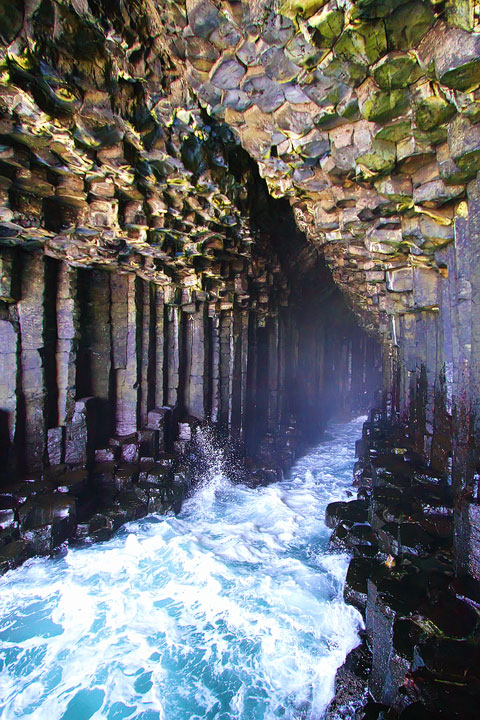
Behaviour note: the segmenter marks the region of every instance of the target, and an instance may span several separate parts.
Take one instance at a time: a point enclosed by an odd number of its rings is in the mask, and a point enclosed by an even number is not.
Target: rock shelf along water
[[[266,720],[270,718],[320,718],[333,695],[335,673],[357,641],[362,622],[359,612],[343,602],[343,587],[348,557],[328,550],[329,531],[323,522],[327,503],[346,498],[351,485],[355,438],[360,435],[363,417],[349,423],[330,426],[330,436],[295,465],[287,480],[255,489],[229,483],[222,471],[222,454],[212,453],[209,475],[178,516],[151,516],[126,526],[110,542],[72,551],[60,559],[34,559],[0,579],[0,715],[6,720],[23,717],[41,720],[86,720],[90,718],[164,720]]]

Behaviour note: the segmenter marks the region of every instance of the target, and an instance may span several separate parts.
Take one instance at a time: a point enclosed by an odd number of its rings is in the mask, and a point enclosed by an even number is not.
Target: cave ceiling
[[[288,302],[288,283],[273,243],[255,222],[251,211],[259,185],[252,177],[252,157],[273,198],[288,198],[299,230],[305,233],[313,252],[324,253],[335,279],[366,326],[389,335],[392,315],[437,307],[437,278],[448,272],[444,259],[445,248],[454,241],[454,219],[467,212],[466,188],[480,167],[480,36],[477,32],[479,5],[463,0],[441,2],[390,0],[258,0],[254,2],[122,0],[16,0],[0,8],[0,241],[4,246],[43,247],[46,254],[80,267],[94,265],[135,273],[164,286],[167,292],[201,295],[221,308],[252,307],[266,314],[272,306]]]

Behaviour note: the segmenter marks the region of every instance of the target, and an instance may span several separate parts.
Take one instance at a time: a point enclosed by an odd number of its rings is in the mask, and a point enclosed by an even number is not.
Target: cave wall
[[[80,0],[14,0],[0,18],[0,233],[2,244],[2,317],[6,367],[21,353],[21,373],[7,372],[1,390],[5,399],[0,428],[20,438],[62,426],[75,387],[75,401],[90,393],[105,401],[109,430],[127,432],[143,421],[150,405],[181,403],[187,412],[210,412],[212,418],[243,433],[247,408],[265,433],[296,404],[283,389],[290,377],[298,379],[313,424],[318,421],[314,398],[322,363],[338,378],[367,341],[361,339],[326,360],[319,347],[335,345],[332,328],[299,311],[305,330],[294,320],[295,286],[328,287],[314,258],[324,257],[336,283],[362,324],[383,345],[384,407],[389,417],[400,422],[426,460],[455,485],[459,569],[464,570],[477,527],[477,286],[480,46],[478,4],[469,0],[344,0],[168,1]],[[255,204],[260,186],[252,167],[252,158],[271,195],[289,204],[307,247],[291,229],[292,251],[279,226],[270,233]],[[71,304],[69,270],[57,271],[55,262],[76,269],[77,305],[84,320],[73,319],[53,362],[61,322],[51,291],[43,299],[39,277],[66,290],[65,305]],[[124,366],[103,328],[127,322],[126,346],[139,352]],[[19,296],[15,249],[46,256],[44,269],[24,262],[29,292]],[[152,298],[162,294],[166,305],[163,334],[153,329]],[[129,302],[113,298],[117,281],[136,288]],[[49,308],[44,321],[30,319],[39,303]],[[202,346],[202,337],[218,349],[203,355],[190,349]],[[168,366],[153,366],[164,348],[168,351]],[[277,346],[288,361],[267,361]],[[267,207],[272,223],[284,213]],[[110,341],[110,361],[98,360]],[[36,403],[45,407],[45,419],[32,409]],[[110,284],[92,281],[107,272]],[[37,385],[40,363],[46,386]],[[115,404],[115,421],[109,416],[108,404]],[[25,346],[17,338],[23,322]],[[289,352],[289,337],[300,338]],[[309,372],[292,373],[289,364]]]
[[[118,274],[104,269],[77,268],[44,255],[41,251],[26,252],[17,248],[2,248],[1,361],[0,405],[4,419],[1,436],[3,469],[10,467],[25,472],[40,472],[45,466],[85,464],[94,460],[95,452],[116,444],[112,438],[128,438],[141,445],[143,430],[155,430],[156,408],[174,408],[177,421],[187,416],[212,420],[255,453],[266,432],[277,436],[292,423],[300,423],[306,437],[317,438],[328,418],[368,408],[377,378],[371,364],[372,357],[379,361],[378,345],[359,328],[327,274],[325,287],[338,296],[334,302],[314,302],[307,318],[301,306],[284,304],[266,318],[250,308],[239,308],[224,300],[220,307],[203,291],[186,292],[174,284],[161,286],[129,273]]]
[[[106,539],[124,522],[154,511],[176,510],[188,487],[188,473],[180,462],[196,419],[209,418],[263,466],[260,474],[250,465],[249,478],[264,483],[280,477],[272,463],[288,468],[305,441],[315,440],[329,418],[343,418],[371,407],[382,369],[382,390],[360,442],[359,499],[326,512],[336,535],[354,554],[347,577],[346,598],[365,612],[372,660],[370,692],[399,711],[419,700],[435,711],[442,702],[456,718],[478,697],[478,581],[480,577],[480,322],[478,310],[480,286],[480,7],[476,0],[12,0],[0,13],[0,572],[30,556],[54,551],[66,540]]]
[[[453,483],[456,499],[455,534],[459,572],[478,572],[477,548],[478,506],[478,338],[476,304],[478,277],[478,105],[480,77],[478,7],[474,2],[301,1],[236,3],[192,2],[186,4],[188,24],[184,31],[187,78],[208,111],[225,120],[242,146],[254,157],[272,195],[289,197],[297,223],[315,247],[321,248],[339,285],[364,323],[381,338],[384,348],[384,407],[389,418],[404,425],[408,438],[429,464]]]

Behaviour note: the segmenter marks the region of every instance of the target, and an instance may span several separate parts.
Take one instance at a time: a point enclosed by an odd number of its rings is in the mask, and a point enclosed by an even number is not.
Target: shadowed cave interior
[[[255,455],[263,437],[279,435],[288,425],[296,428],[305,442],[317,441],[328,420],[346,418],[368,410],[380,385],[381,355],[378,343],[362,329],[334,282],[323,256],[310,246],[296,226],[288,202],[270,199],[262,181],[252,171],[250,215],[258,233],[259,254],[277,257],[278,288],[272,285],[276,313],[257,321],[255,311],[226,309],[216,313],[198,291],[192,300],[173,286],[168,304],[162,296],[161,289],[146,281],[100,269],[73,268],[40,253],[3,249],[11,264],[11,298],[3,302],[4,323],[17,330],[17,347],[5,347],[11,366],[5,366],[5,377],[11,376],[16,392],[15,427],[12,433],[12,415],[5,412],[2,439],[2,462],[5,475],[40,472],[44,467],[81,462],[91,468],[97,457],[122,443],[142,443],[135,433],[143,433],[157,451],[171,452],[178,433],[175,424],[187,418],[214,421]],[[149,414],[159,408],[174,418],[166,433],[164,444],[156,437]],[[74,402],[81,419],[75,433],[72,422],[59,422],[65,418],[65,405]],[[35,363],[21,362],[32,350],[31,341],[38,343]],[[248,291],[248,264],[244,275],[236,273],[236,282],[242,282]],[[61,353],[68,340],[73,354],[67,358]],[[128,390],[124,384],[125,368],[130,374]],[[65,388],[65,372],[71,384]]]
[[[357,442],[352,488],[326,508],[325,522],[332,532],[327,552],[347,552],[350,560],[342,596],[366,620],[361,642],[339,670],[328,719],[476,718],[480,691],[480,253],[480,6],[475,0],[134,0],[14,0],[0,8],[0,569],[7,584],[25,561],[121,537],[120,527],[154,513],[172,520],[195,490],[202,433],[208,430],[238,467],[237,478],[253,489],[273,489],[323,437],[328,423],[368,414]]]

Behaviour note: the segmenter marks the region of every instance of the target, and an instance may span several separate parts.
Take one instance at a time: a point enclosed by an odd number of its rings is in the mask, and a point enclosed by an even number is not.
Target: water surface
[[[209,476],[177,517],[149,517],[123,527],[112,541],[73,551],[60,560],[34,559],[0,579],[0,712],[2,718],[32,718],[40,720],[134,719],[153,720],[266,720],[276,718],[319,719],[332,696],[335,671],[356,643],[361,621],[358,611],[342,602],[342,589],[348,562],[347,556],[327,552],[328,531],[324,523],[324,510],[329,501],[345,498],[351,485],[355,439],[360,435],[363,418],[330,427],[331,438],[312,450],[294,466],[287,481],[256,489],[231,484],[223,475],[221,454],[211,459]]]

